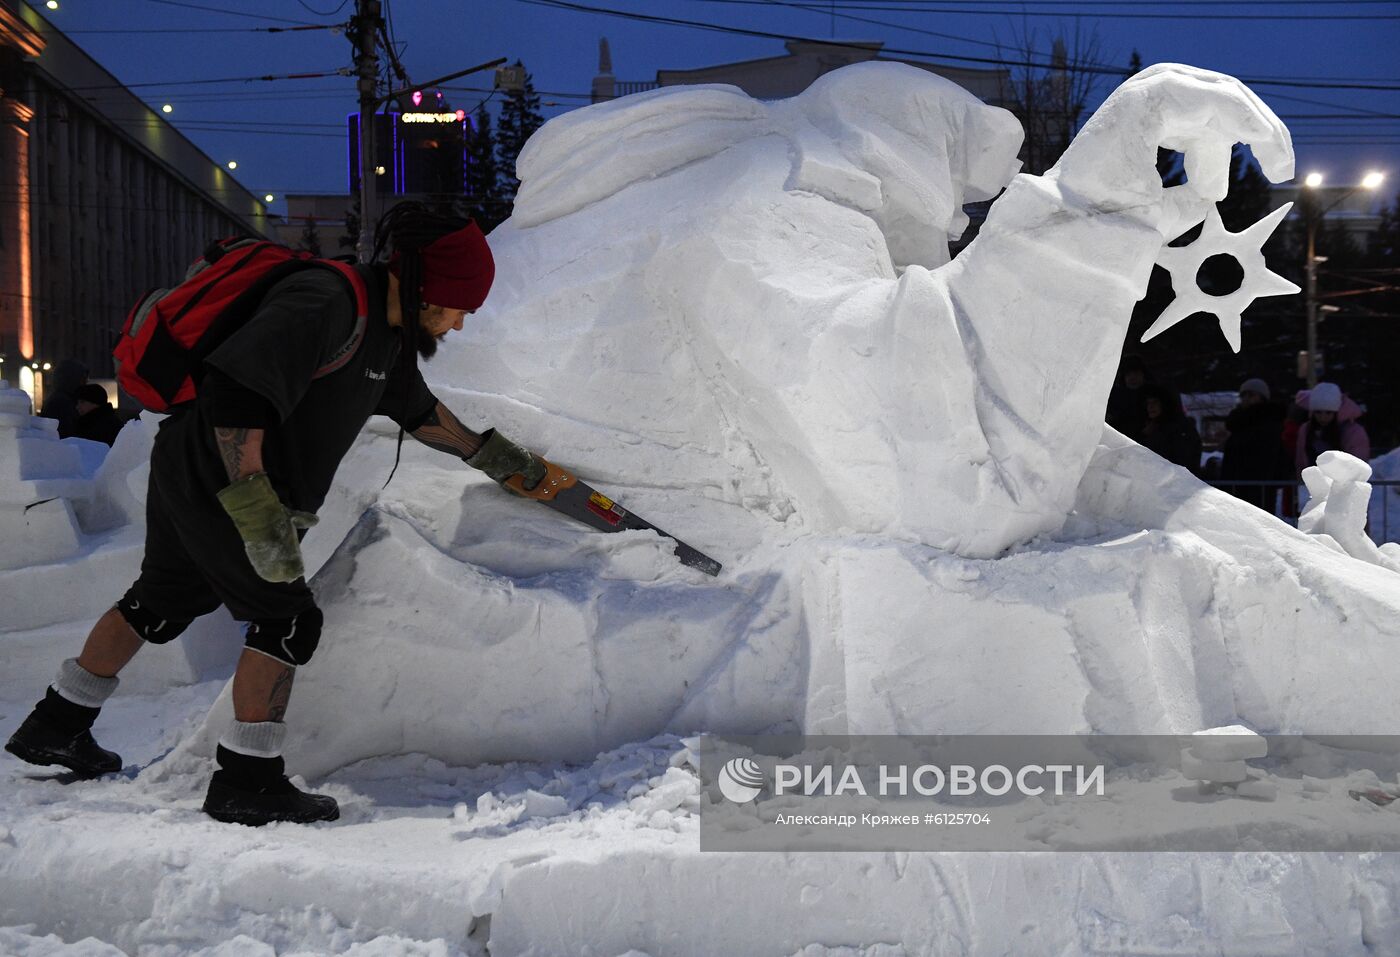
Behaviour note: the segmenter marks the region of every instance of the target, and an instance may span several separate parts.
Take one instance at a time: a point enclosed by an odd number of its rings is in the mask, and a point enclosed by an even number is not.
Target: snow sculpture
[[[83,530],[90,533],[104,531],[129,524],[144,528],[145,518],[145,504],[150,466],[149,461],[155,434],[162,416],[144,410],[139,417],[127,423],[118,434],[114,445],[107,451],[94,477],[91,500],[74,503]]]
[[[1298,529],[1323,538],[1340,550],[1356,558],[1400,572],[1400,547],[1391,542],[1378,547],[1365,531],[1372,488],[1368,481],[1373,470],[1369,464],[1347,453],[1333,450],[1320,454],[1315,465],[1304,469],[1301,475],[1311,498],[1298,520]]]
[[[765,513],[794,532],[867,533],[926,543],[968,557],[988,557],[1062,525],[1094,448],[1129,318],[1166,240],[1204,219],[1226,191],[1231,144],[1247,141],[1271,180],[1291,177],[1293,158],[1287,129],[1248,89],[1232,78],[1180,65],[1156,65],[1122,84],[1045,176],[1015,176],[972,244],[952,263],[945,244],[966,225],[962,204],[994,195],[1014,173],[1021,132],[1015,119],[934,74],[899,64],[867,63],[832,72],[795,99],[762,104],[727,86],[663,90],[578,110],[546,124],[521,153],[516,214],[491,236],[501,266],[492,302],[429,376],[481,390],[484,415],[542,443],[545,452],[598,479],[631,476]],[[1237,301],[1216,303],[1227,338],[1238,340],[1231,319],[1252,295],[1285,291],[1248,256],[1280,213],[1220,246],[1246,260],[1247,283]],[[1155,166],[1158,145],[1183,151],[1190,182],[1164,190]]]
[[[1262,770],[1250,767],[1247,761],[1266,757],[1268,753],[1268,739],[1239,724],[1198,731],[1189,737],[1181,750],[1180,768],[1184,777],[1198,781],[1202,793],[1232,793],[1239,796],[1273,801],[1277,795],[1277,787]]]
[[[77,554],[81,546],[81,534],[69,498],[87,495],[91,482],[84,474],[82,453],[78,443],[59,440],[56,420],[32,416],[29,396],[0,380],[0,541],[5,542],[0,554],[0,570],[59,561]]]

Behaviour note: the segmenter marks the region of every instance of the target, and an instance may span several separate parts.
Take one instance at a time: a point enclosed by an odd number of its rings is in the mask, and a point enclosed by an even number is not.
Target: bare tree
[[[1048,59],[1041,51],[1042,39],[1023,23],[1018,35],[1004,47],[997,41],[999,51],[1004,58],[1015,63],[1008,71],[1001,93],[1002,102],[1017,115],[1025,131],[1025,140],[1020,154],[1025,172],[1040,174],[1055,163],[1077,131],[1097,91],[1107,77],[1101,65],[1102,43],[1096,28],[1085,32],[1077,20],[1068,44],[1064,36],[1056,36],[1051,43]]]

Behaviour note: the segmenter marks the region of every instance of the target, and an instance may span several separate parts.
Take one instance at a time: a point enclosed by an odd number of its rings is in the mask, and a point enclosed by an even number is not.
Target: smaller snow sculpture
[[[1335,450],[1322,453],[1315,464],[1303,470],[1302,477],[1311,498],[1299,518],[1299,529],[1322,539],[1350,556],[1400,572],[1400,545],[1391,543],[1378,547],[1368,536],[1365,529],[1372,488],[1368,481],[1373,471],[1368,463],[1347,453]]]
[[[81,534],[67,497],[85,494],[90,483],[81,477],[83,468],[81,450],[73,443],[59,441],[56,420],[32,416],[29,396],[0,380],[0,539],[6,544],[0,552],[0,570],[59,561],[77,553],[81,546]]]
[[[1204,730],[1191,735],[1189,744],[1181,749],[1181,773],[1189,779],[1198,781],[1202,793],[1231,792],[1239,796],[1272,801],[1277,795],[1277,786],[1266,780],[1263,771],[1249,767],[1247,760],[1267,757],[1268,745],[1264,737],[1240,724]]]

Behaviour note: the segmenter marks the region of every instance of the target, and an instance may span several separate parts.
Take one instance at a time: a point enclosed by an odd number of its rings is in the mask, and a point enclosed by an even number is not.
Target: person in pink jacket
[[[1315,463],[1318,456],[1324,451],[1340,450],[1367,462],[1370,456],[1369,438],[1364,428],[1356,421],[1364,411],[1334,383],[1320,382],[1310,390],[1299,391],[1296,398],[1298,405],[1309,411],[1309,417],[1299,430],[1296,443],[1295,464],[1298,472]]]

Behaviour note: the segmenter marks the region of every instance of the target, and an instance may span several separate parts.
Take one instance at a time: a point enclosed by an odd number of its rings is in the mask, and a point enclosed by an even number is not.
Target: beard
[[[446,334],[435,336],[425,327],[420,323],[416,340],[416,348],[420,357],[425,360],[431,359],[436,353],[438,345],[444,338]]]

